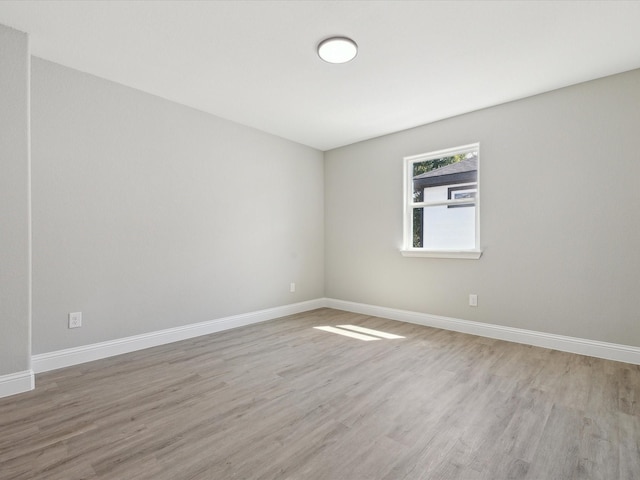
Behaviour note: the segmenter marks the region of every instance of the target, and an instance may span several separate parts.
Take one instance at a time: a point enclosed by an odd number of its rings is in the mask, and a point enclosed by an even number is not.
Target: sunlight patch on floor
[[[375,336],[387,339],[400,339],[405,337],[385,332],[353,325],[338,325],[339,328],[346,329],[361,333]]]
[[[317,326],[312,328],[324,331],[354,338],[364,341],[372,341],[384,339],[396,339],[405,338],[405,337],[380,331],[352,325],[338,325],[337,327],[329,326]]]
[[[312,328],[350,337],[365,341],[371,341],[380,340],[380,338],[370,336],[359,333],[330,326],[320,326],[318,327],[314,327]]]

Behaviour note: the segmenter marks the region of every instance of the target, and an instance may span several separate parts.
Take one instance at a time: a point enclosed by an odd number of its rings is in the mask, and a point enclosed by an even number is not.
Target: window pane
[[[471,200],[475,200],[477,193],[477,184],[467,184],[465,185],[455,185],[448,188],[448,199],[459,200],[463,200],[467,199]],[[449,205],[448,208],[459,208],[472,207],[476,204],[473,202],[468,203],[462,203],[454,205]]]
[[[422,248],[423,244],[423,208],[413,208],[412,224],[412,228],[413,240],[412,239],[413,248]]]
[[[405,208],[410,209],[404,220],[404,250],[423,250],[427,253],[438,252],[474,250],[479,247],[478,230],[480,193],[479,195],[479,145],[478,143],[423,154],[405,157]]]
[[[452,208],[446,205],[429,207],[414,210],[414,220],[416,215],[415,210],[421,210],[419,215],[423,218],[420,226],[420,219],[414,221],[414,248],[424,248],[428,250],[462,250],[475,248],[476,212],[476,203],[465,204],[465,208]],[[415,245],[415,239],[419,232],[421,245]]]
[[[442,200],[442,191],[445,195],[446,200],[447,187],[464,184],[477,183],[478,156],[477,151],[417,162],[412,163],[413,197],[414,202]]]

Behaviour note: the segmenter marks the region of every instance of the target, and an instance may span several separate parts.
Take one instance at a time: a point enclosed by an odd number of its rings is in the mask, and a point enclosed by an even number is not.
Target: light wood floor
[[[0,400],[0,479],[85,479],[152,480],[301,479],[355,480],[472,479],[640,479],[640,367],[326,309],[37,375],[35,391]],[[366,342],[318,330],[312,326],[354,324],[401,335],[407,338]]]

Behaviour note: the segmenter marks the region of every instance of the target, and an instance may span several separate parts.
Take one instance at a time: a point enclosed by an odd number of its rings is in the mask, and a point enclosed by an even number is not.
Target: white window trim
[[[414,249],[403,249],[399,250],[404,257],[416,257],[439,258],[466,259],[479,259],[482,254],[482,250],[431,250],[412,248]]]
[[[479,143],[466,145],[417,155],[404,157],[403,219],[403,247],[399,250],[404,257],[449,258],[460,259],[479,259],[482,254],[480,239],[480,154]],[[413,247],[413,229],[412,225],[413,217],[413,208],[440,205],[451,205],[457,203],[469,203],[469,199],[450,200],[443,202],[420,202],[416,203],[409,201],[409,193],[413,191],[413,163],[420,161],[427,161],[451,155],[478,151],[478,188],[475,200],[476,204],[475,235],[476,246],[472,249],[458,250],[448,250],[444,249],[432,250]]]

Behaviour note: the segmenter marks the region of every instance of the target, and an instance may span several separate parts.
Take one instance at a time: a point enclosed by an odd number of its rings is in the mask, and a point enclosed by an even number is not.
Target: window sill
[[[408,257],[446,258],[455,259],[479,259],[482,254],[482,250],[456,250],[446,251],[442,250],[438,251],[433,251],[417,249],[401,249],[400,251],[403,256]]]

